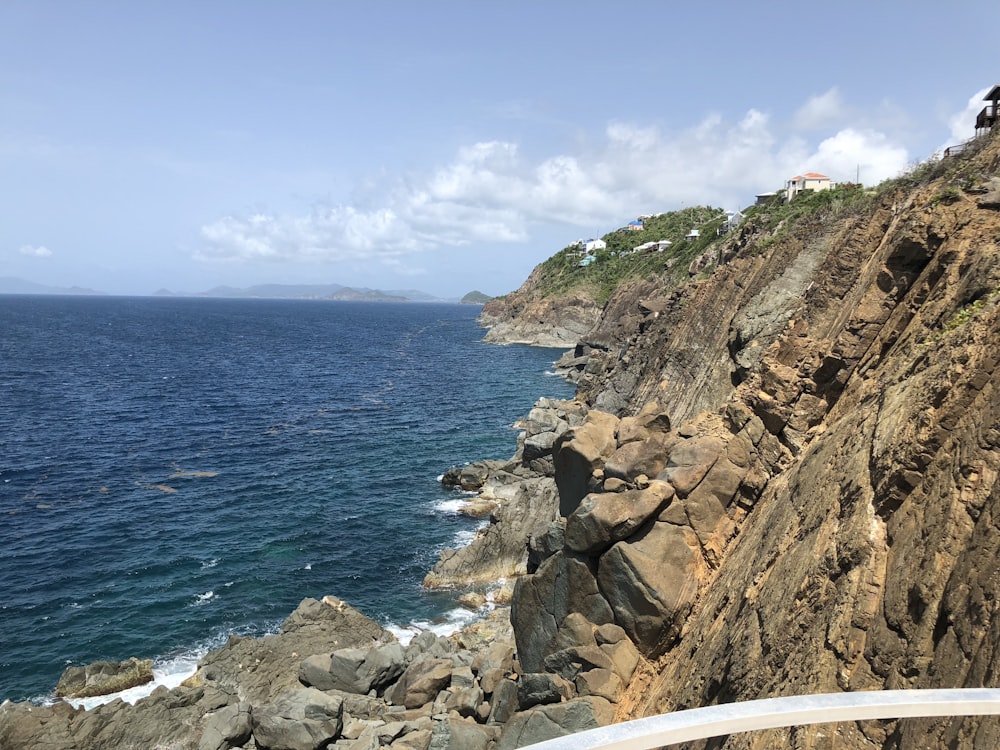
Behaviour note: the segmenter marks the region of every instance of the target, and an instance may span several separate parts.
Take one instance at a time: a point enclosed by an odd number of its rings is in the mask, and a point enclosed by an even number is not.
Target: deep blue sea
[[[558,350],[482,344],[475,306],[314,301],[0,296],[0,700],[49,695],[65,666],[101,659],[155,658],[159,667],[196,657],[231,634],[272,632],[303,598],[336,594],[383,624],[428,623],[456,616],[450,592],[425,592],[419,584],[441,550],[470,537],[478,522],[454,514],[455,494],[442,488],[436,478],[450,466],[481,458],[506,458],[514,452],[516,434],[509,426],[541,396],[571,397],[570,385],[546,373]]]

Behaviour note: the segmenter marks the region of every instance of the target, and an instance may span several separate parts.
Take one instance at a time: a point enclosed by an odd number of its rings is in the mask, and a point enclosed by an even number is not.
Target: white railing
[[[526,746],[523,750],[648,750],[666,745],[749,731],[798,725],[860,720],[947,716],[1000,715],[1000,689],[968,689],[871,691],[786,697],[740,702],[674,712],[594,729]]]

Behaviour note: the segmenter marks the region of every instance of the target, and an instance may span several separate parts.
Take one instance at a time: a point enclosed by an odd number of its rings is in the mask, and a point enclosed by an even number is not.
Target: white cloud
[[[41,258],[51,257],[53,254],[51,250],[44,246],[23,245],[18,249],[18,253],[25,256]]]
[[[201,228],[204,247],[197,257],[204,260],[338,261],[368,259],[385,263],[435,248],[499,242],[523,242],[531,238],[533,227],[543,224],[567,224],[567,238],[583,232],[607,230],[640,214],[702,203],[734,208],[749,203],[755,193],[780,188],[790,176],[803,171],[821,171],[838,180],[853,180],[859,164],[866,185],[896,175],[907,165],[907,151],[881,131],[846,126],[816,144],[800,136],[782,136],[787,129],[753,108],[735,122],[713,113],[687,129],[667,132],[648,126],[618,121],[608,124],[601,145],[588,151],[558,154],[533,162],[522,155],[517,144],[501,141],[480,142],[459,149],[452,161],[423,175],[400,178],[371,208],[343,205],[316,209],[304,214],[262,214],[224,217]],[[836,88],[809,100],[794,117],[798,124],[836,119],[845,107]]]
[[[900,146],[892,144],[884,134],[872,131],[860,131],[847,128],[821,142],[810,159],[811,163],[817,165],[840,181],[854,180],[857,174],[864,184],[873,184],[903,171],[907,165],[907,151]]]
[[[846,105],[837,87],[833,87],[822,94],[813,96],[794,114],[793,125],[796,129],[809,131],[827,129],[842,122],[846,111]]]
[[[950,128],[951,141],[946,145],[956,145],[972,138],[975,133],[976,117],[986,104],[983,99],[990,88],[983,88],[969,99],[964,109],[950,117],[948,121]]]

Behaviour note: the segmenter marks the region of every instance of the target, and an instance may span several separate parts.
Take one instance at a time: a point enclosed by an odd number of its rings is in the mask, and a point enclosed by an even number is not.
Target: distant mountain
[[[241,298],[293,299],[327,299],[345,301],[398,301],[435,302],[456,302],[456,299],[442,299],[418,290],[393,290],[387,291],[365,288],[354,288],[336,284],[265,284],[242,288],[227,286],[218,286],[203,292],[193,293],[175,293],[162,289],[156,292],[155,296],[183,296]]]
[[[74,286],[70,287],[59,287],[44,285],[14,277],[0,277],[0,294],[50,295],[104,295],[105,293],[91,289]]]

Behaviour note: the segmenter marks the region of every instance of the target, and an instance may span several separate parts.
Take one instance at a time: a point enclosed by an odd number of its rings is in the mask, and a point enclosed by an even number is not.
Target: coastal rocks
[[[57,697],[74,698],[82,698],[110,694],[147,683],[153,680],[152,667],[152,660],[140,660],[133,657],[121,662],[99,661],[84,666],[70,667],[66,669],[57,684],[55,692]]]
[[[223,647],[210,653],[202,660],[196,673],[187,683],[194,686],[205,685],[228,691],[255,704],[266,702],[281,691],[300,687],[298,679],[300,663],[304,655],[329,654],[341,648],[369,647],[374,643],[386,643],[395,640],[393,635],[344,601],[331,596],[320,601],[305,598],[283,624],[278,634],[255,638],[231,637]]]
[[[405,666],[405,651],[399,643],[391,643],[367,649],[359,648],[339,649],[330,654],[313,655],[301,663],[299,671],[299,681],[308,686],[312,686],[322,690],[339,690],[366,695],[371,690],[378,690],[394,681],[403,673]]]
[[[279,694],[273,702],[256,708],[252,711],[252,734],[258,748],[262,750],[318,750],[327,746],[338,737],[343,725],[343,700],[312,688],[303,688]]]
[[[615,713],[614,705],[604,698],[593,696],[585,696],[563,703],[538,706],[530,710],[516,714],[505,724],[497,744],[497,750],[509,750],[586,730],[608,725],[613,722]]]
[[[601,305],[584,293],[573,293],[556,298],[543,296],[538,290],[541,272],[537,267],[519,290],[500,298],[496,298],[484,304],[479,320],[480,325],[489,329],[484,337],[485,342],[503,344],[517,343],[559,348],[571,348],[582,337],[591,330],[601,315]]]
[[[614,435],[619,421],[614,415],[591,410],[581,425],[563,434],[554,446],[554,461],[557,485],[559,489],[559,514],[568,517],[588,492],[595,471],[603,466],[605,460],[618,448]]]
[[[226,706],[206,715],[204,727],[198,746],[198,750],[230,750],[241,747],[251,739],[252,734],[251,707],[249,703],[239,702]]]
[[[666,481],[654,481],[644,489],[613,493],[588,494],[567,521],[565,533],[565,546],[572,551],[586,553],[600,553],[616,542],[628,538],[646,521],[660,512],[674,497],[674,488]]]

